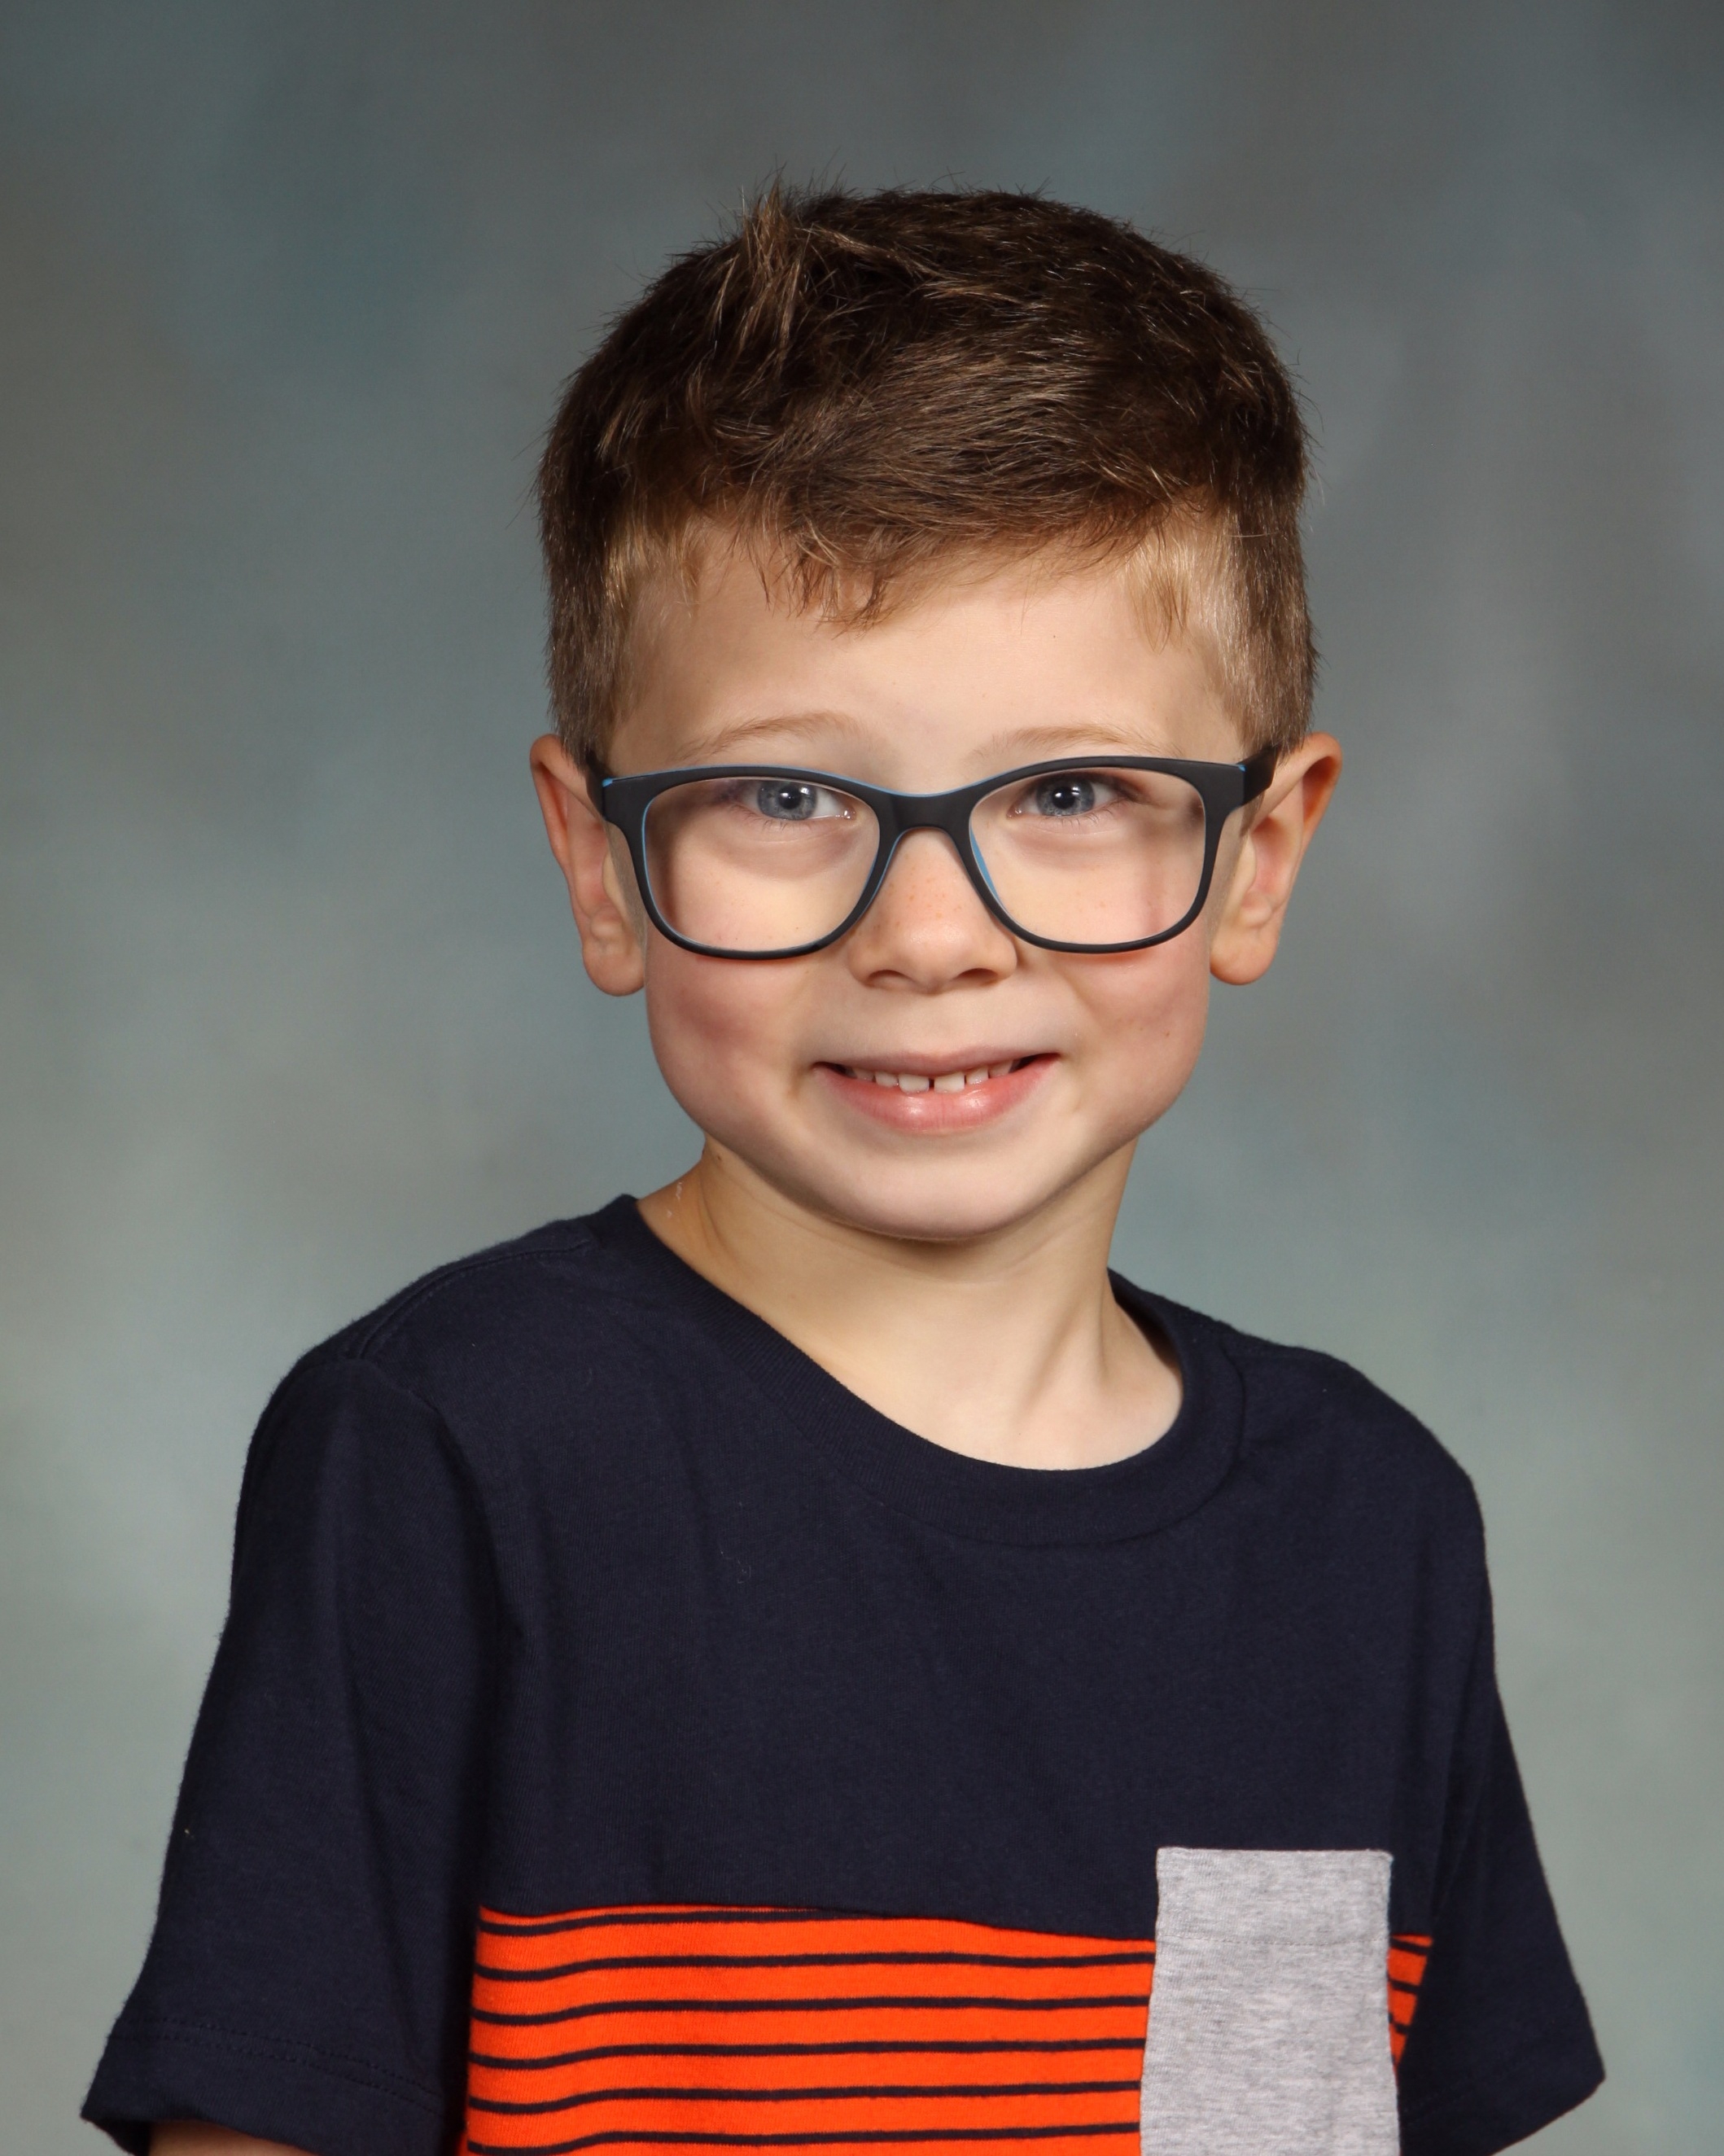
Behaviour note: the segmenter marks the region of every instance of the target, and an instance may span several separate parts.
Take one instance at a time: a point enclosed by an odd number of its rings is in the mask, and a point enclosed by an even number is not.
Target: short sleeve
[[[111,2034],[84,2111],[127,2150],[143,2151],[155,2120],[203,2118],[324,2156],[437,2156],[458,2133],[475,1921],[495,1615],[493,1578],[482,1523],[453,1443],[432,1409],[362,1362],[326,1354],[300,1368],[277,1394],[254,1441],[240,1501],[230,1609],[195,1729],[165,1863],[157,1920],[142,1973]]]
[[[1404,2156],[1487,2156],[1522,2140],[1590,2096],[1604,2076],[1585,2004],[1569,1962],[1541,1863],[1496,1681],[1487,1589],[1484,1600],[1451,1781],[1449,1834],[1439,1881],[1429,1958],[1398,2076]]]

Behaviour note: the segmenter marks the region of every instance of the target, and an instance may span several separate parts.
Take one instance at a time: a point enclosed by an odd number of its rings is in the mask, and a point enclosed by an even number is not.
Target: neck
[[[692,1268],[767,1322],[872,1407],[931,1441],[975,1457],[1034,1469],[1097,1466],[1142,1450],[1171,1424],[1181,1398],[1176,1365],[1115,1302],[1107,1276],[1107,1253],[1131,1154],[1125,1148],[1028,1219],[988,1235],[947,1243],[893,1239],[813,1212],[773,1187],[726,1149],[709,1141],[695,1169],[640,1203],[647,1225]]]

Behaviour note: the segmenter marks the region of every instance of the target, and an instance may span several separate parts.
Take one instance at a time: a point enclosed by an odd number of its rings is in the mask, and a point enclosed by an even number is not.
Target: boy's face
[[[815,1214],[900,1239],[962,1239],[1001,1232],[1086,1185],[1116,1197],[1136,1138],[1173,1102],[1193,1067],[1203,1035],[1210,976],[1249,980],[1270,963],[1298,857],[1339,770],[1335,744],[1316,736],[1283,762],[1265,803],[1229,822],[1205,913],[1183,934],[1150,949],[1105,956],[1055,953],[1018,941],[988,913],[942,834],[916,831],[901,842],[873,907],[844,939],[809,956],[761,962],[685,952],[644,923],[622,849],[609,843],[564,752],[548,736],[533,754],[548,830],[568,879],[589,974],[610,993],[645,988],[653,1047],[672,1094],[731,1164]],[[753,761],[815,767],[910,793],[940,792],[1034,760],[1101,750],[1233,762],[1244,752],[1207,666],[1188,642],[1153,643],[1120,572],[1005,568],[944,583],[865,630],[836,627],[768,594],[753,564],[735,551],[710,566],[694,603],[663,596],[634,653],[631,700],[610,751],[618,773]]]

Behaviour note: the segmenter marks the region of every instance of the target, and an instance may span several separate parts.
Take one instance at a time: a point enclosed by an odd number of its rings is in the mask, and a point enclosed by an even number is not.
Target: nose
[[[957,984],[981,985],[1015,971],[1020,953],[1015,941],[991,915],[972,886],[952,839],[943,833],[921,829],[901,839],[875,899],[848,940],[849,962],[858,978],[873,985],[906,987],[928,993]]]

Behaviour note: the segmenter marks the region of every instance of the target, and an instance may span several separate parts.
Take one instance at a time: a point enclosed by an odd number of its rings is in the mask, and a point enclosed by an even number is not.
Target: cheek
[[[798,984],[782,964],[752,964],[699,957],[655,937],[649,958],[646,996],[649,1029],[655,1057],[672,1094],[696,1122],[710,1129],[713,1108],[735,1098],[752,1065],[764,1075],[781,1059],[775,1054],[791,1029],[798,1001]]]
[[[1096,961],[1080,983],[1096,1061],[1105,1073],[1108,1093],[1129,1101],[1149,1120],[1166,1110],[1189,1077],[1201,1049],[1206,1026],[1209,987],[1207,948],[1202,938],[1188,933],[1174,942],[1115,961]]]

